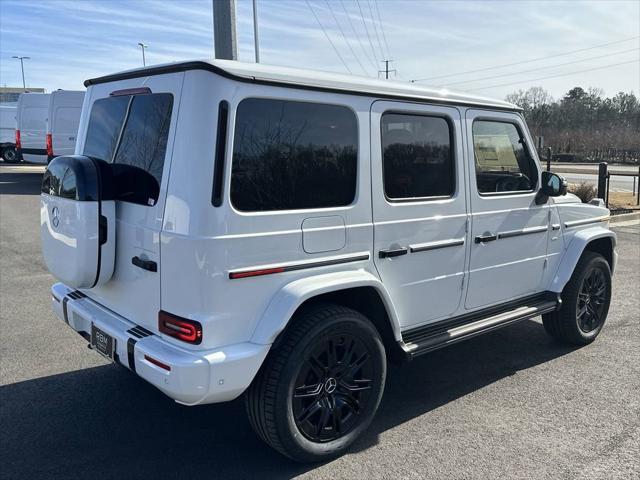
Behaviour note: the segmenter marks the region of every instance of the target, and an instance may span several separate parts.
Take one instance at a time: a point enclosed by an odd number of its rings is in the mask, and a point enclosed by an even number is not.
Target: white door
[[[183,73],[176,73],[94,86],[89,104],[88,122],[79,151],[84,155],[111,163],[114,174],[113,185],[116,190],[116,254],[114,274],[109,282],[84,292],[102,304],[139,325],[151,330],[157,330],[160,301],[160,239],[175,128],[179,107]]]
[[[458,308],[462,294],[467,238],[466,228],[467,214],[460,112],[455,108],[395,102],[378,101],[373,103],[371,110],[372,201],[373,205],[375,264],[397,310],[402,327],[416,326],[452,315]]]
[[[549,220],[547,204],[536,205],[535,197],[539,186],[540,170],[526,125],[518,114],[469,110],[466,113],[466,124],[472,221],[471,228],[469,279],[465,305],[466,309],[474,309],[506,301],[538,292],[545,266]]]

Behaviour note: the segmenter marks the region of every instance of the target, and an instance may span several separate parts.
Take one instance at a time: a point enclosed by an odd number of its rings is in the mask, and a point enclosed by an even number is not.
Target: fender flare
[[[587,245],[593,241],[602,238],[610,238],[612,242],[612,247],[614,251],[612,256],[613,262],[611,268],[613,273],[616,260],[615,249],[617,241],[617,237],[615,233],[607,228],[600,226],[594,226],[576,232],[568,246],[558,267],[554,276],[549,290],[558,293],[562,292],[564,287],[570,279],[579,260]]]
[[[305,301],[322,294],[359,287],[373,287],[380,296],[387,311],[393,333],[397,341],[401,340],[400,327],[396,311],[389,295],[381,281],[371,273],[363,270],[347,271],[316,275],[295,280],[283,286],[270,302],[258,323],[252,335],[251,342],[259,344],[272,344],[278,335],[285,329],[294,313]]]

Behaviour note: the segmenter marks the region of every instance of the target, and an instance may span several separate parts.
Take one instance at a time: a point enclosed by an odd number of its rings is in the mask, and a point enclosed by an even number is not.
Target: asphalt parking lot
[[[52,316],[48,291],[53,280],[45,268],[40,253],[39,226],[39,192],[41,168],[0,165],[0,479],[75,478],[309,478],[354,479],[367,478],[505,478],[619,479],[640,478],[640,227],[636,224],[617,227],[620,259],[614,285],[614,297],[605,330],[594,344],[583,348],[567,348],[549,339],[538,320],[524,322],[423,357],[407,366],[391,369],[381,408],[368,433],[344,457],[322,465],[298,465],[279,456],[254,435],[244,415],[243,401],[192,408],[179,406],[123,368],[108,363],[87,348],[84,340]]]

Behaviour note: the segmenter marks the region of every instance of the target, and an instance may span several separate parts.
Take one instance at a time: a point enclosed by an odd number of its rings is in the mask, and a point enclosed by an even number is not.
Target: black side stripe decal
[[[69,296],[65,296],[62,301],[63,316],[64,318],[65,323],[69,324],[68,314],[67,309],[67,304],[69,300]]]
[[[63,315],[65,323],[69,324],[68,310],[67,305],[70,300],[77,300],[82,298],[86,298],[85,294],[77,290],[70,292],[66,295],[64,297],[62,301]]]
[[[137,341],[138,340],[132,339],[134,338],[129,338],[127,342],[127,352],[129,368],[135,373],[136,371],[135,362],[134,351],[134,347]]]
[[[128,333],[138,338],[142,338],[153,335],[153,333],[144,328],[140,326],[135,326],[134,328],[127,330],[127,334]]]

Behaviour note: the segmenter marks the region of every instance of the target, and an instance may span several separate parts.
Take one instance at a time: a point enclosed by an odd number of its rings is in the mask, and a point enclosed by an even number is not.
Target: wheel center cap
[[[329,394],[334,392],[337,386],[337,382],[335,378],[331,377],[325,381],[324,388],[327,394],[328,392]]]

